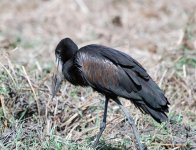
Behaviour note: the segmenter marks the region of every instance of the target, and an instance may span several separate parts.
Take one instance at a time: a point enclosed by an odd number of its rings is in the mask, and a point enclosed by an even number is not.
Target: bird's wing
[[[124,68],[130,69],[136,73],[138,75],[144,79],[148,80],[150,78],[146,71],[139,62],[138,62],[130,56],[122,52],[103,46],[94,45],[96,48],[96,46],[99,47],[99,51],[101,54],[103,56],[113,62],[114,64],[119,65]]]
[[[95,89],[104,94],[111,94],[122,97],[132,100],[133,103],[144,111],[153,115],[148,111],[152,111],[150,109],[161,111],[167,111],[169,102],[167,100],[163,92],[158,86],[150,77],[145,70],[138,62],[128,55],[124,53],[104,46],[96,45],[90,45],[82,48],[78,51],[76,58],[76,63],[79,67],[80,71],[84,78],[89,84],[91,86]]]
[[[123,69],[131,79],[134,82],[135,86],[141,86],[141,82],[140,84],[137,78],[139,77],[147,81],[151,78],[150,77],[146,71],[142,66],[140,63],[135,60],[130,56],[124,53],[111,48],[100,45],[95,45],[95,44],[93,45],[86,46],[83,48],[81,48],[81,52],[83,52],[94,58],[98,59],[102,59],[102,62],[106,61],[109,62],[115,66],[121,67],[121,69]]]
[[[140,97],[136,95],[133,91],[138,91],[138,89],[142,87],[141,86],[133,83],[137,81],[136,77],[134,80],[130,80],[130,78],[121,66],[114,64],[110,59],[106,58],[101,54],[92,51],[88,51],[86,48],[84,49],[79,50],[75,58],[75,65],[78,66],[78,67],[83,78],[89,85],[100,92],[104,94],[120,96],[122,97],[136,99],[141,99]]]

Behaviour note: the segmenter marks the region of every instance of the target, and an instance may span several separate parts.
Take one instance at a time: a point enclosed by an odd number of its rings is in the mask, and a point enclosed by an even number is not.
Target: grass
[[[157,124],[150,116],[141,114],[130,102],[123,100],[124,104],[136,120],[137,126],[141,134],[142,143],[147,146],[149,150],[183,150],[196,149],[196,132],[195,81],[196,57],[194,42],[195,44],[195,22],[191,14],[190,19],[184,20],[185,14],[183,3],[176,4],[176,2],[167,0],[156,2],[149,2],[140,3],[133,1],[130,7],[128,1],[123,2],[117,1],[107,1],[107,9],[97,2],[96,9],[88,2],[86,6],[93,12],[85,15],[78,10],[75,1],[62,5],[60,1],[38,1],[25,3],[13,2],[11,6],[9,2],[2,2],[0,15],[2,23],[0,27],[0,129],[0,149],[5,150],[14,149],[35,150],[91,150],[92,143],[99,129],[100,122],[103,114],[103,103],[104,97],[98,94],[89,88],[85,89],[80,87],[75,87],[66,82],[63,85],[61,90],[54,99],[51,99],[50,89],[53,70],[55,67],[52,59],[54,46],[61,36],[65,36],[71,35],[83,44],[86,43],[101,43],[127,50],[132,54],[138,53],[139,61],[146,65],[152,76],[160,84],[166,95],[171,103],[169,117],[168,123]],[[104,132],[99,145],[98,150],[117,150],[136,149],[135,144],[134,137],[130,127],[118,107],[111,101],[108,110],[107,126]],[[182,39],[179,43],[173,39],[173,32],[177,32],[178,29],[183,30]],[[111,19],[115,17],[119,18],[121,26],[116,25]],[[179,44],[173,46],[177,50],[173,52],[167,51],[175,43]],[[186,2],[186,9],[194,4]],[[140,49],[150,49],[144,52],[145,57]],[[181,39],[180,35],[175,35],[177,39]],[[3,13],[4,8],[9,14]],[[100,18],[100,9],[103,16]],[[66,10],[70,13],[62,13]],[[180,12],[184,16],[179,16]],[[39,107],[40,113],[37,112]],[[7,3],[7,7],[3,7]],[[156,64],[157,68],[153,68]]]
[[[38,38],[37,38],[34,40],[27,39],[27,37],[22,36],[19,32],[11,33],[8,31],[0,31],[0,36],[5,37],[5,39],[9,40],[8,41],[8,45],[6,45],[6,48],[13,49],[17,47],[22,47],[26,49],[30,48],[34,48],[40,46],[44,44],[42,40]]]
[[[0,134],[1,132],[0,145],[1,149],[43,149],[52,150],[50,149],[61,150],[65,149],[72,150],[90,150],[91,146],[99,127],[103,111],[103,105],[99,102],[103,97],[94,92],[90,88],[84,89],[79,87],[75,87],[67,83],[64,84],[62,90],[55,99],[51,100],[50,90],[47,84],[51,81],[52,73],[46,67],[45,71],[38,75],[34,76],[36,69],[30,71],[26,70],[26,75],[22,67],[22,66],[10,64],[14,66],[5,66],[1,68],[0,82],[2,86],[0,88],[1,101],[0,114]],[[178,113],[172,111],[168,114],[169,118],[169,122],[160,124],[156,122],[149,116],[139,113],[140,119],[137,125],[141,133],[142,142],[150,149],[154,150],[158,149],[162,150],[167,149],[178,149],[185,150],[195,146],[196,126],[196,122],[194,118],[195,114],[190,108],[190,111]],[[115,108],[114,103],[111,103],[108,111],[109,115],[108,120],[108,124],[100,143],[98,150],[110,150],[131,149],[135,149],[134,141],[134,137],[130,128],[126,121],[123,117],[121,111]],[[172,82],[176,83],[177,82],[168,76],[163,84],[163,88],[169,88],[168,82]],[[180,82],[184,83],[184,77],[176,76],[176,78],[180,78]],[[190,67],[195,67],[192,65],[188,65],[186,61],[184,61],[181,67],[185,64]],[[135,112],[135,108],[131,106],[129,112]],[[34,93],[38,96],[38,105],[35,99]],[[183,69],[176,68],[176,72],[180,73]],[[182,93],[177,93],[176,97],[182,97]],[[38,106],[39,104],[40,110],[40,116],[38,113]],[[27,75],[32,85],[30,85],[27,79]],[[181,86],[173,87],[180,90]],[[126,105],[130,106],[130,104],[126,100]],[[193,118],[193,121],[186,118]],[[133,114],[134,115],[138,114],[138,112]],[[31,91],[33,87],[34,92]],[[172,95],[168,95],[170,98]]]

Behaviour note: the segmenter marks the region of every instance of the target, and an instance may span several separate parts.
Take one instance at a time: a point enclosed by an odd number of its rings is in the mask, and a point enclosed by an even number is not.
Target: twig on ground
[[[0,101],[1,103],[4,116],[4,117],[8,119],[7,116],[7,114],[5,106],[4,98],[1,94],[0,97]]]
[[[166,69],[163,73],[163,74],[159,82],[159,87],[161,87],[164,79],[166,75],[167,71]]]
[[[30,86],[33,93],[34,97],[35,100],[37,105],[38,113],[40,116],[40,108],[37,96],[31,82],[29,76],[28,76],[26,71],[23,65],[22,67],[23,71],[25,75],[25,77],[27,80]]]
[[[5,70],[10,77],[16,87],[16,84],[17,86],[16,82],[8,69],[0,62],[0,64]]]
[[[76,124],[76,125],[72,127],[72,128],[65,138],[66,140],[70,140],[72,136],[72,133],[77,126],[79,126],[79,123]]]

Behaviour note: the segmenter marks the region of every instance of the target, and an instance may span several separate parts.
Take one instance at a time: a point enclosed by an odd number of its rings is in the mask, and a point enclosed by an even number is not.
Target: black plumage
[[[105,120],[103,119],[102,124],[106,122],[106,118],[107,108],[108,99],[112,99],[118,103],[121,107],[121,104],[117,97],[122,97],[129,100],[137,107],[143,112],[151,115],[156,121],[160,123],[167,120],[167,115],[164,113],[168,112],[168,107],[169,103],[163,92],[148,74],[144,68],[135,60],[130,56],[124,53],[114,49],[105,46],[99,45],[94,44],[85,46],[79,49],[75,43],[69,38],[65,38],[60,41],[55,50],[55,54],[60,64],[58,65],[62,65],[62,71],[64,78],[74,85],[86,86],[90,86],[96,91],[103,94],[106,98],[106,102],[104,114]],[[100,136],[105,128],[105,124],[104,127],[100,128]],[[142,148],[141,144],[137,141],[141,150]],[[96,142],[95,146],[97,145],[99,138]],[[54,90],[53,96],[57,90]],[[134,123],[129,123],[132,125]]]

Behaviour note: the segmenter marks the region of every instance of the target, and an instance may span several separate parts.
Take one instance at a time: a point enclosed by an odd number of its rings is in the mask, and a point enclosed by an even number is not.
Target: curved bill
[[[55,74],[53,74],[52,81],[52,85],[51,89],[52,93],[52,97],[53,99],[58,91],[59,91],[63,81],[63,76],[59,69],[60,66],[61,68],[61,64],[59,64],[59,59],[58,58],[56,59],[57,63],[57,69]]]
[[[59,91],[63,81],[63,79],[62,75],[57,73],[58,74],[53,74],[52,81],[52,98],[54,98],[55,97],[57,92]]]

